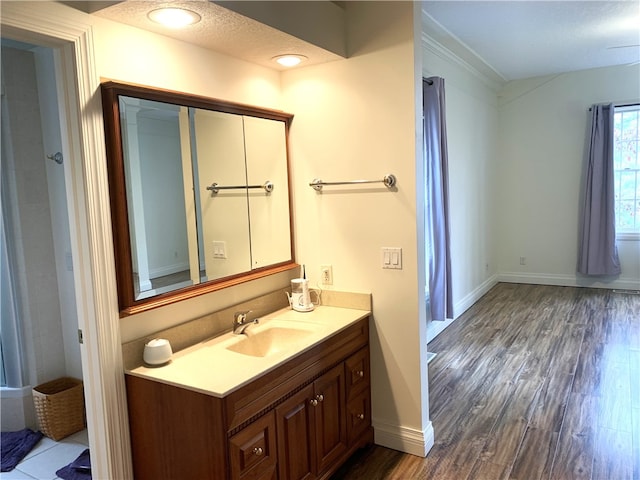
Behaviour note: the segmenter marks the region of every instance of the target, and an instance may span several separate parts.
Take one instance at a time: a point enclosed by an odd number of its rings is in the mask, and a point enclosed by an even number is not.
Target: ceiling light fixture
[[[296,54],[287,54],[283,55],[280,55],[273,58],[276,62],[283,66],[288,67],[293,67],[301,63],[302,61],[307,60],[307,56]]]
[[[190,10],[179,8],[171,7],[169,8],[162,8],[156,9],[148,13],[148,18],[155,22],[171,28],[180,28],[197,23],[202,19],[199,14]]]

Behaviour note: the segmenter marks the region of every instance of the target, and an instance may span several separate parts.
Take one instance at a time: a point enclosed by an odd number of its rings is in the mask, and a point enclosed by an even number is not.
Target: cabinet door
[[[310,402],[313,397],[313,385],[309,385],[276,408],[278,459],[279,480],[300,480],[314,478],[313,467],[315,462],[314,447],[312,440],[312,407]]]
[[[314,382],[314,397],[311,403],[314,411],[315,439],[317,459],[317,473],[321,473],[325,468],[333,464],[347,449],[347,444],[345,410],[345,392],[344,369],[342,362]]]
[[[206,188],[214,182],[223,186],[246,185],[246,173],[243,120],[239,115],[196,108],[194,112],[194,126],[196,165],[194,173],[199,181],[195,191],[199,195],[197,219],[198,233],[201,242],[199,246],[205,256],[199,260],[204,262],[206,279],[212,280],[251,271],[250,227],[248,223],[246,194],[214,194]],[[225,241],[225,260],[221,261],[214,251],[216,241]]]
[[[274,413],[272,412],[252,423],[229,439],[229,452],[231,476],[232,480],[253,480],[273,478],[275,474],[276,464],[276,431]],[[272,476],[267,476],[268,472],[272,472]]]
[[[248,199],[252,269],[259,268],[287,261],[292,259],[289,207],[289,192],[287,186],[289,182],[287,163],[287,145],[286,126],[284,121],[247,116],[243,116],[245,140],[246,171],[248,185],[261,185],[267,180],[271,181],[275,188],[266,196],[264,191],[252,190],[248,191]]]

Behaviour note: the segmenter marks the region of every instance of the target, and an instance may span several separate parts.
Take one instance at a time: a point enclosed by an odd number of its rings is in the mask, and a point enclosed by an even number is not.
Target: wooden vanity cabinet
[[[129,403],[134,471],[136,480],[181,478],[251,480],[305,480],[327,479],[356,450],[372,442],[368,329],[367,317],[223,398],[214,397],[127,374],[127,392]],[[186,423],[183,415],[176,419],[173,408],[184,409],[183,399],[189,399]],[[153,436],[147,436],[150,424],[161,420],[163,427],[153,431]],[[175,472],[194,472],[187,476]]]

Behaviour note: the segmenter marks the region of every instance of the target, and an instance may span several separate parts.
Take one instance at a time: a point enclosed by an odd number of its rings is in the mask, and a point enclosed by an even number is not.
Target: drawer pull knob
[[[318,400],[314,399],[313,398],[310,402],[313,407],[314,405],[314,407],[318,405]]]
[[[260,447],[256,447],[253,449],[253,453],[257,456],[261,456],[263,453],[264,452],[262,448]]]
[[[361,413],[357,415],[357,418],[361,420],[364,420],[365,416],[363,413]]]
[[[318,394],[316,397],[316,398],[318,402],[322,402],[324,400],[324,396],[322,394]]]
[[[355,374],[355,376],[362,378],[364,377],[364,372],[363,370],[359,370],[354,372]]]

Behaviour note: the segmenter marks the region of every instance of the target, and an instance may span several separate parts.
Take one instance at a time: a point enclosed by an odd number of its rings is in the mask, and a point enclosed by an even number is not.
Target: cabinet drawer
[[[277,458],[276,447],[276,435],[275,416],[272,412],[257,420],[231,437],[229,441],[229,450],[231,478],[235,480],[254,480],[271,477],[264,475],[270,471],[275,471]]]
[[[347,404],[347,438],[350,445],[368,428],[371,423],[371,410],[370,393],[368,389],[360,395],[350,400]]]
[[[348,400],[361,393],[363,390],[368,389],[370,382],[370,371],[369,348],[363,348],[345,361],[346,379],[346,392]]]

